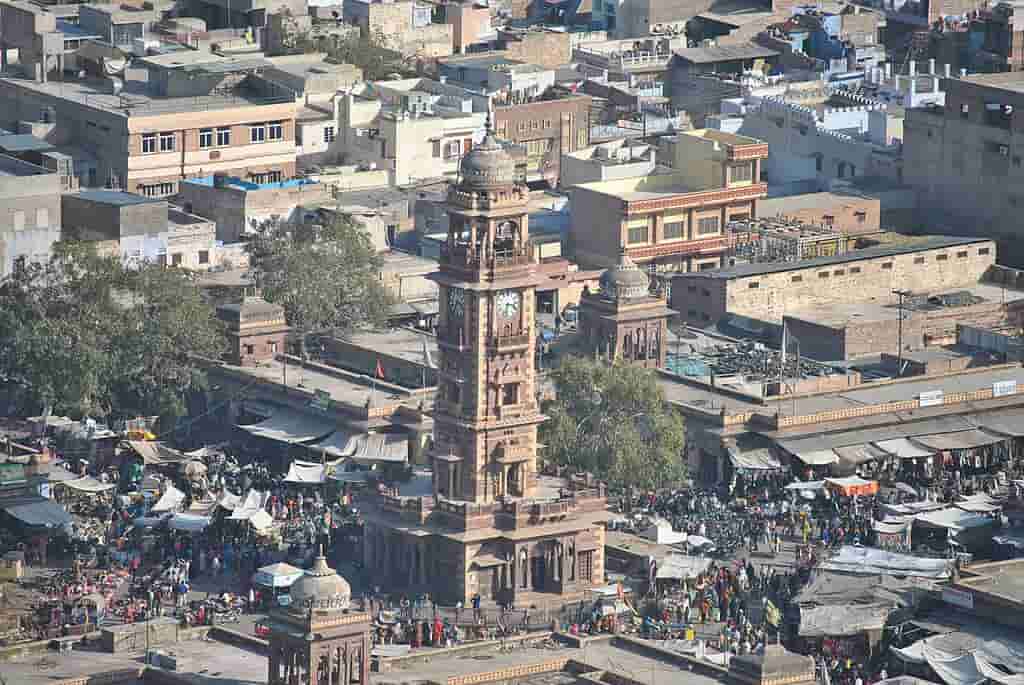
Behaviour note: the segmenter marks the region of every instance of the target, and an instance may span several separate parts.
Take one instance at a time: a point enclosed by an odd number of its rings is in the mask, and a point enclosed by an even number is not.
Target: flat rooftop
[[[759,59],[779,56],[780,52],[751,43],[735,45],[688,48],[675,50],[675,54],[680,58],[695,64],[708,64],[731,61]]]
[[[786,416],[803,416],[821,412],[884,404],[915,399],[923,392],[941,390],[947,395],[990,389],[994,383],[1016,379],[1019,385],[1024,385],[1024,367],[1000,367],[943,376],[919,377],[888,383],[867,383],[851,389],[816,395],[788,396],[763,403],[736,395],[727,394],[708,386],[682,382],[665,374],[658,374],[659,385],[669,401],[702,409],[718,411],[724,407],[729,414],[748,412]]]
[[[442,66],[449,65],[463,67],[470,67],[490,69],[505,67],[512,67],[528,64],[525,62],[509,58],[497,53],[483,53],[485,54],[442,58],[437,61]]]
[[[369,376],[363,376],[338,369],[337,373],[330,373],[309,367],[302,368],[296,363],[289,363],[286,368],[282,361],[275,359],[264,361],[258,366],[241,366],[224,365],[225,368],[249,377],[281,385],[287,380],[287,386],[311,393],[323,391],[329,394],[335,401],[351,406],[363,407],[371,398],[376,405],[393,405],[412,401],[418,397],[409,392],[400,391],[395,385],[376,382]]]
[[[687,183],[683,175],[675,173],[656,173],[651,175],[629,178],[580,184],[574,187],[606,195],[628,201],[634,201],[669,198],[689,193],[702,191],[704,188]]]
[[[1001,596],[1015,602],[1024,604],[1024,558],[1007,561],[980,565],[970,569],[971,576],[963,576],[956,585],[963,586],[975,590]]]
[[[837,256],[822,257],[792,262],[774,262],[743,264],[716,270],[689,272],[679,277],[692,278],[703,278],[715,280],[728,280],[821,267],[892,256],[910,254],[926,250],[949,248],[992,241],[987,238],[975,238],[948,236],[931,236],[926,239],[906,244],[880,246],[850,251]]]
[[[438,261],[404,252],[400,252],[392,250],[379,255],[383,262],[382,269],[388,272],[408,275],[427,274],[438,269]]]
[[[677,135],[681,137],[686,136],[692,138],[699,138],[713,141],[728,146],[759,145],[764,144],[763,141],[750,137],[718,130],[714,129],[705,128],[681,132]]]
[[[827,210],[855,203],[875,199],[853,194],[845,194],[833,192],[814,192],[794,195],[772,197],[764,199],[759,202],[759,216],[766,217],[781,215],[786,215],[790,212],[795,211],[813,209]]]
[[[962,79],[952,79],[954,82],[958,80],[967,83],[1017,93],[1024,93],[1024,72],[1006,72],[1004,73],[980,74],[972,75]]]
[[[122,191],[104,190],[86,190],[74,194],[73,196],[93,203],[117,206],[130,206],[146,204],[166,203],[166,199],[162,198],[155,198]]]
[[[382,330],[360,331],[344,339],[346,343],[406,361],[410,363],[425,366],[430,366],[425,356],[425,349],[431,356],[431,360],[436,361],[439,357],[437,339],[432,335],[407,328],[400,328]]]
[[[0,154],[0,176],[13,177],[23,177],[43,175],[55,173],[45,168],[5,154]]]
[[[76,103],[83,106],[124,116],[152,116],[164,114],[236,107],[294,103],[294,98],[260,96],[240,88],[227,95],[216,94],[181,97],[166,97],[155,95],[149,90],[148,70],[139,68],[130,68],[125,71],[124,88],[120,95],[110,94],[108,82],[90,79],[84,80],[51,81],[43,83],[30,79],[7,76],[0,77],[0,90],[18,89],[42,96]]]

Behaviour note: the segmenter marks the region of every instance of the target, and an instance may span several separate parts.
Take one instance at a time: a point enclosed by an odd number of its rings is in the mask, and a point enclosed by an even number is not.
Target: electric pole
[[[905,289],[896,289],[891,292],[898,297],[898,308],[899,312],[898,329],[898,359],[896,377],[899,378],[902,374],[902,354],[903,350],[902,341],[902,332],[904,313],[904,298],[912,293]]]

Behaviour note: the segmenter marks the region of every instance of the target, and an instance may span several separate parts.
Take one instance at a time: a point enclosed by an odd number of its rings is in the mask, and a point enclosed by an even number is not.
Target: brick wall
[[[570,34],[546,31],[529,31],[524,33],[508,34],[499,34],[498,48],[504,51],[508,58],[548,68],[555,68],[571,62],[571,50]]]

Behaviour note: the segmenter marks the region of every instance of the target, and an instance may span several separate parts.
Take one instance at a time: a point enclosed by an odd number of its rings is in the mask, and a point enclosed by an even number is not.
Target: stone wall
[[[691,321],[718,321],[727,314],[737,314],[772,322],[780,322],[784,313],[834,304],[872,303],[885,305],[895,303],[894,289],[906,289],[916,293],[941,293],[977,283],[995,262],[996,250],[993,241],[980,241],[972,244],[927,249],[895,255],[885,255],[879,250],[873,251],[874,256],[854,261],[822,265],[818,263],[802,266],[798,262],[785,271],[733,277],[724,269],[721,274],[677,275],[673,280],[670,306]]]

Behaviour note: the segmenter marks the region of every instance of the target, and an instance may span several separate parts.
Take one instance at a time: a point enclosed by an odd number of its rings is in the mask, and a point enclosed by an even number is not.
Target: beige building
[[[866,303],[893,304],[896,300],[892,291],[902,289],[916,293],[946,292],[978,283],[996,263],[995,242],[983,239],[934,236],[914,243],[854,250],[837,256],[790,262],[743,264],[720,270],[676,275],[672,280],[671,305],[687,322],[703,326],[715,324],[729,314],[779,323],[785,315],[815,307]]]
[[[716,268],[722,265],[722,256],[730,246],[726,225],[730,221],[757,217],[757,202],[767,194],[766,185],[759,182],[761,161],[768,155],[767,146],[756,140],[712,130],[699,130],[668,138],[658,156],[659,160],[674,160],[675,171],[669,173],[576,185],[571,190],[570,252],[580,263],[607,266],[615,264],[622,250],[634,261],[660,271],[686,271]]]
[[[389,172],[392,185],[404,185],[418,180],[456,175],[460,158],[483,136],[486,113],[473,111],[471,98],[461,89],[425,79],[407,79],[366,84],[338,97],[338,138],[335,144],[344,154],[346,163],[373,165]]]
[[[357,25],[363,34],[381,39],[386,46],[407,56],[415,56],[423,58],[434,58],[448,56],[453,53],[453,25],[446,23],[433,23],[433,5],[409,0],[352,0],[343,4],[343,16],[346,22]]]
[[[176,52],[170,55],[148,57],[135,62],[145,68],[131,67],[125,73],[121,93],[113,94],[110,80],[87,79],[45,83],[13,77],[0,78],[0,126],[16,130],[20,122],[32,122],[35,133],[71,156],[82,187],[112,187],[152,197],[176,195],[181,180],[223,171],[258,183],[287,180],[295,174],[295,121],[297,104],[291,91],[259,79],[263,60],[219,58],[202,52]]]

